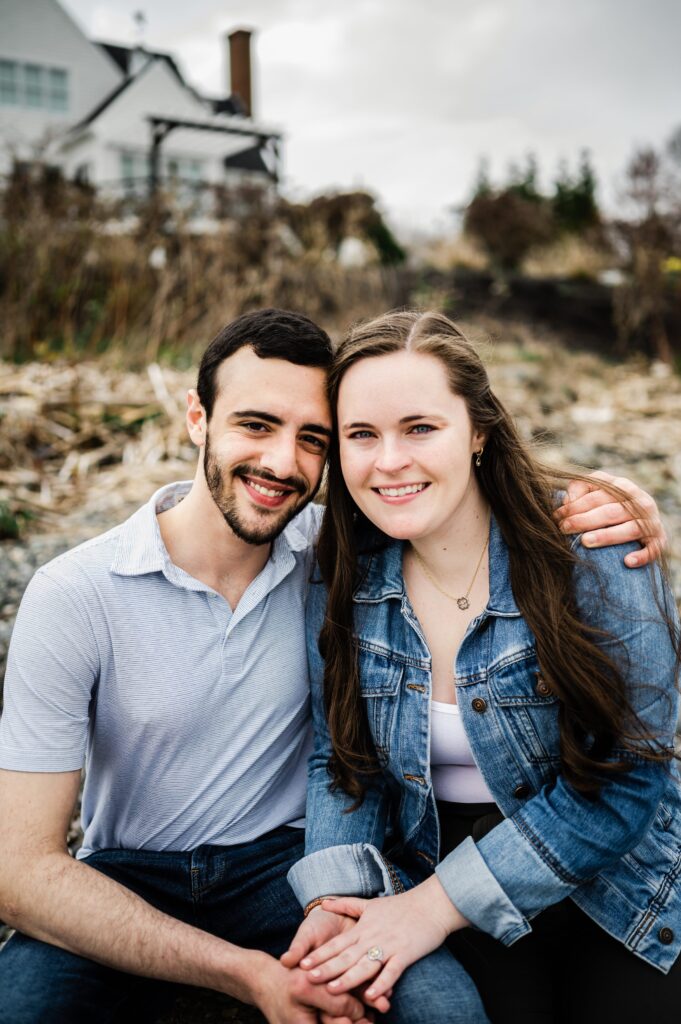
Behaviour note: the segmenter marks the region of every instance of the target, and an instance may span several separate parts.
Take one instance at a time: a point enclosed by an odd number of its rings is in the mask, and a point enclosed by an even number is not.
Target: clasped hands
[[[280,959],[287,968],[300,967],[314,984],[325,984],[330,993],[338,994],[352,991],[360,997],[368,1007],[383,1012],[388,1011],[393,987],[406,968],[440,946],[449,934],[469,924],[449,899],[436,875],[414,889],[397,895],[367,900],[355,897],[335,897],[326,899],[320,907],[315,908],[301,925],[288,951]],[[322,1014],[322,1023],[328,1019]]]

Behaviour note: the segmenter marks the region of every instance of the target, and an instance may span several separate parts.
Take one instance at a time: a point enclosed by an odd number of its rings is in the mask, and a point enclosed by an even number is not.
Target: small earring
[[[475,463],[476,467],[480,467],[482,460],[482,456],[484,449],[481,445],[481,448],[475,453],[476,455]]]

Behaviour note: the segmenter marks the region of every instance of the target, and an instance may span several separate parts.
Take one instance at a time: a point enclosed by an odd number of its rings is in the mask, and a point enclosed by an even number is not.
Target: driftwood
[[[28,518],[51,528],[85,501],[95,510],[111,500],[117,506],[142,499],[151,489],[176,476],[188,476],[196,453],[187,440],[182,412],[185,392],[194,382],[192,375],[150,364],[146,373],[137,374],[108,370],[92,362],[69,367],[35,363],[22,366],[0,365],[0,500],[9,519]]]

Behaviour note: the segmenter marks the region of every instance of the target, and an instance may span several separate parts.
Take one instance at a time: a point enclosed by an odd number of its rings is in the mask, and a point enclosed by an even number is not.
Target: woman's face
[[[341,381],[338,399],[338,415],[341,464],[346,485],[360,510],[387,535],[400,539],[416,540],[446,532],[466,508],[477,506],[481,497],[472,466],[472,455],[484,441],[482,435],[473,428],[463,399],[451,392],[443,363],[432,355],[402,351],[383,356],[367,358],[355,363]]]

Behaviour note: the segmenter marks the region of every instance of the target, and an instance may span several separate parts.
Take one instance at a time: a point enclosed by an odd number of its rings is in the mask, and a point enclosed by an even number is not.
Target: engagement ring
[[[374,961],[382,962],[384,958],[384,954],[380,946],[372,946],[366,951],[366,956],[369,960]]]

